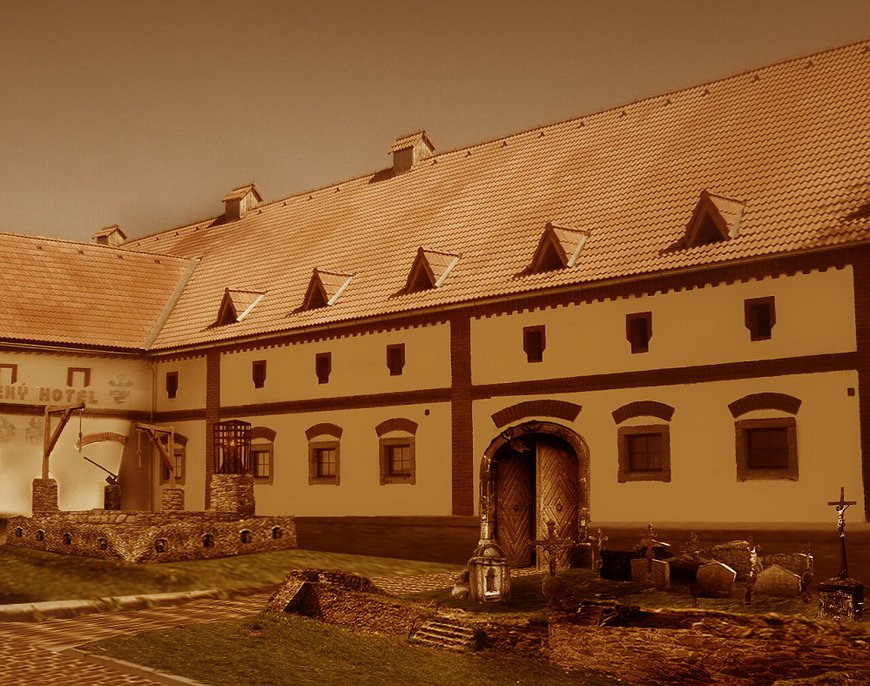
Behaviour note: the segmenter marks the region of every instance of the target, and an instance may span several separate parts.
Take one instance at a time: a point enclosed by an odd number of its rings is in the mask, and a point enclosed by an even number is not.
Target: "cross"
[[[596,536],[589,536],[594,545],[595,555],[595,561],[593,567],[598,577],[601,577],[601,565],[602,567],[601,551],[605,543],[609,537],[598,527]]]
[[[681,548],[681,552],[691,555],[694,562],[698,561],[700,554],[700,540],[695,531],[691,531],[689,538]]]
[[[848,567],[845,543],[845,512],[849,506],[858,504],[856,501],[845,501],[844,494],[844,487],[841,485],[840,501],[829,501],[828,506],[834,506],[838,515],[838,531],[841,543],[841,560],[842,564],[839,576],[842,580],[848,578]]]
[[[548,556],[549,572],[550,576],[555,576],[556,570],[557,555],[564,549],[570,548],[574,545],[574,541],[569,538],[562,538],[557,535],[555,521],[551,519],[546,521],[547,532],[545,538],[537,540],[530,541],[529,546],[539,546],[545,550]]]
[[[652,573],[652,568],[654,556],[653,546],[657,542],[654,538],[655,534],[652,524],[649,522],[646,533],[644,532],[640,541],[641,546],[645,547],[648,571],[648,575]]]

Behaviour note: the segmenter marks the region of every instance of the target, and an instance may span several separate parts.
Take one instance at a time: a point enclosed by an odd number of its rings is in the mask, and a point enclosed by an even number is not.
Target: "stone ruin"
[[[82,511],[60,511],[58,504],[58,483],[47,477],[48,455],[44,455],[43,477],[33,481],[32,516],[10,516],[7,526],[7,544],[57,553],[130,562],[162,562],[220,557],[297,547],[294,516],[256,516],[253,482],[249,467],[250,425],[244,422],[220,422],[215,428],[215,472],[211,477],[212,507],[205,511],[184,511],[184,490],[175,486],[174,477],[162,493],[162,512],[128,511],[107,508]],[[171,445],[171,428],[138,425],[152,438],[162,458],[169,462],[166,444]],[[114,491],[119,485],[111,483],[107,487],[107,502],[115,503]],[[169,440],[153,438],[169,434]],[[109,498],[109,488],[113,487],[113,498]]]

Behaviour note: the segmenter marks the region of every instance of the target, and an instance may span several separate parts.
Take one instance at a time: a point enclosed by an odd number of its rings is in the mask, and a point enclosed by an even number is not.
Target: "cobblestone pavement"
[[[111,686],[117,685],[149,686],[173,682],[131,673],[125,669],[102,664],[94,664],[63,652],[68,649],[88,642],[119,635],[174,627],[188,624],[237,618],[256,613],[262,609],[269,596],[268,592],[229,600],[206,599],[177,606],[154,608],[127,612],[91,614],[68,619],[52,619],[40,622],[0,622],[0,648],[4,655],[0,668],[0,684],[8,686]]]
[[[0,668],[0,686],[142,686],[193,683],[154,675],[139,674],[121,664],[95,664],[63,651],[89,642],[115,636],[169,628],[189,624],[238,618],[258,613],[265,605],[270,593],[259,593],[230,600],[202,599],[180,605],[122,612],[89,614],[67,619],[50,619],[39,622],[0,622],[0,650],[4,655]],[[386,592],[398,595],[452,586],[455,573],[433,573],[406,576],[376,577],[371,580]],[[515,569],[514,573],[534,573]]]

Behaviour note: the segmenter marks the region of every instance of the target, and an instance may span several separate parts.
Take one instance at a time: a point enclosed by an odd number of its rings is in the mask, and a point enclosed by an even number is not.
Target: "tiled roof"
[[[388,152],[391,153],[407,148],[412,147],[418,142],[423,141],[432,151],[436,148],[424,129],[410,134],[399,137],[390,147]]]
[[[94,233],[91,237],[94,239],[111,235],[113,233],[118,232],[123,238],[127,237],[124,231],[117,225],[110,225],[112,226],[105,227]]]
[[[262,198],[254,183],[235,188],[222,198],[222,202],[237,200],[241,199],[250,192],[254,193],[258,200],[262,200]]]
[[[154,345],[160,349],[391,314],[535,291],[865,241],[870,235],[870,45],[863,42],[521,133],[428,158],[401,175],[374,173],[264,205],[233,224],[210,226],[212,219],[129,243],[127,247],[203,258]],[[703,189],[743,204],[738,236],[714,243],[677,249]],[[527,270],[546,223],[587,230],[589,235],[573,267],[529,274]],[[404,294],[411,253],[428,245],[446,248],[463,256],[441,287]],[[251,314],[233,327],[210,328],[223,288],[243,272],[249,288],[270,292]],[[328,307],[300,311],[314,266],[329,265],[356,276],[341,297]]]
[[[147,348],[195,265],[194,261],[177,257],[126,250],[99,245],[4,233],[0,233],[0,253],[3,263],[0,273],[0,292],[6,294],[0,313],[0,338],[5,341],[22,341],[137,349]]]
[[[252,309],[265,294],[264,292],[235,289],[226,288],[218,317],[218,323],[222,324],[241,321]]]

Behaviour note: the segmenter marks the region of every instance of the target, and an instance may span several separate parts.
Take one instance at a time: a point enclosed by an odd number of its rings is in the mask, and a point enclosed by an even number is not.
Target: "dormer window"
[[[303,309],[307,310],[325,307],[333,304],[340,296],[346,288],[354,275],[322,270],[315,267],[303,303]]]
[[[265,294],[265,292],[234,289],[227,288],[224,293],[215,325],[220,326],[242,321],[253,309]]]
[[[222,200],[225,205],[225,211],[224,216],[227,221],[240,219],[250,210],[255,208],[263,199],[253,182],[249,184],[235,188],[226,195]]]
[[[405,291],[407,293],[422,291],[438,287],[442,285],[459,260],[459,255],[434,250],[430,250],[419,247],[418,251],[406,282]]]
[[[121,245],[126,241],[127,237],[123,230],[117,225],[105,227],[93,234],[92,239],[97,243],[102,245],[115,246]]]
[[[425,131],[423,130],[398,138],[388,150],[393,158],[393,172],[397,174],[410,170],[414,165],[433,154],[435,147]]]
[[[739,233],[744,204],[740,201],[712,194],[707,191],[703,190],[687,228],[684,240],[684,247],[693,247],[711,244],[727,240],[736,237]]]
[[[573,267],[589,234],[588,230],[578,229],[567,226],[561,226],[548,221],[541,236],[530,267],[530,272],[538,273]]]

